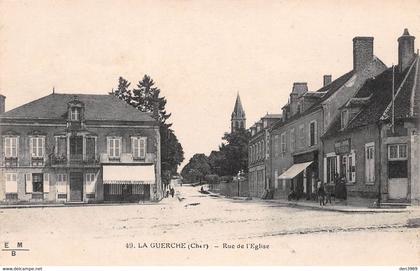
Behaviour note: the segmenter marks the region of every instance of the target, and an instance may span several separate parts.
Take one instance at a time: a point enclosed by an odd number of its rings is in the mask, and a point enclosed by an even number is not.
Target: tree
[[[241,170],[247,173],[248,169],[248,144],[250,136],[248,131],[244,129],[240,129],[236,131],[231,133],[225,133],[222,139],[227,142],[220,145],[219,150],[224,157],[224,161],[222,164],[221,173],[224,175],[228,175],[233,176],[237,174]]]
[[[114,91],[113,94],[120,99],[129,103],[130,103],[132,95],[131,91],[129,88],[129,87],[131,83],[122,77],[119,77],[119,80],[117,90]]]
[[[113,94],[139,110],[143,112],[153,113],[154,110],[157,109],[157,121],[159,122],[161,138],[161,153],[162,175],[162,179],[165,184],[168,184],[171,176],[177,172],[177,169],[184,159],[184,154],[182,146],[178,140],[173,130],[169,128],[173,125],[167,122],[171,115],[167,113],[165,108],[167,101],[165,97],[160,97],[160,89],[155,86],[155,82],[148,75],[144,75],[143,79],[139,81],[136,88],[132,90],[129,89],[130,83],[122,77],[119,78],[118,88]]]
[[[191,183],[199,181],[201,184],[203,181],[205,176],[209,174],[210,174],[211,170],[208,160],[207,156],[205,154],[199,153],[200,154],[195,154],[189,161],[187,165],[185,165],[181,172],[181,174],[185,181]]]

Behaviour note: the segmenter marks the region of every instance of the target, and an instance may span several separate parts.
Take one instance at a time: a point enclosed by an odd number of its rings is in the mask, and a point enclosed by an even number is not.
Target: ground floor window
[[[41,173],[36,173],[32,174],[32,184],[33,192],[44,192],[44,185],[43,174]]]
[[[337,158],[336,156],[326,157],[326,172],[327,174],[326,179],[327,183],[331,183],[335,181],[336,176],[337,172]]]
[[[405,144],[392,144],[388,145],[388,178],[408,178],[408,173],[407,150],[407,145]]]
[[[17,173],[6,173],[5,175],[6,185],[5,190],[6,188],[6,194],[17,194]]]
[[[355,159],[355,154],[352,150],[350,154],[345,154],[340,156],[341,161],[341,165],[340,169],[341,175],[345,177],[346,181],[347,182],[351,183],[356,181],[355,176],[356,172]]]
[[[66,199],[67,197],[67,174],[57,174],[56,179],[57,198],[62,199]]]

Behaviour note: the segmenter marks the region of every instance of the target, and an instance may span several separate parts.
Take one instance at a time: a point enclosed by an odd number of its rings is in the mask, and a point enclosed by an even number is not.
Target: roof
[[[243,109],[240,97],[238,92],[237,97],[235,103],[234,109],[232,113],[232,118],[236,117],[237,118],[245,118],[245,113]]]
[[[268,113],[263,117],[261,118],[264,119],[277,119],[282,118],[282,114],[268,114]]]
[[[62,120],[67,118],[67,104],[71,101],[73,101],[75,97],[85,105],[85,114],[84,116],[86,120],[129,121],[155,121],[149,113],[142,112],[129,105],[125,102],[110,94],[104,95],[78,94],[63,94],[53,93],[6,112],[0,115],[0,118],[7,119],[37,119]]]
[[[300,113],[298,113],[294,115],[285,121],[280,120],[273,124],[272,128],[274,129],[280,127],[297,119],[301,117],[309,114],[313,112],[322,107],[322,102],[329,98],[332,95],[342,87],[345,83],[351,79],[354,74],[353,70],[346,73],[333,81],[329,84],[325,86],[324,86],[315,92],[322,93],[322,97],[320,97],[316,102],[316,103],[306,110]]]
[[[391,114],[392,92],[392,67],[386,70],[382,73],[374,78],[367,80],[351,101],[364,101],[360,103],[361,109],[349,122],[345,129],[341,129],[341,120],[339,114],[324,135],[324,137],[332,136],[342,132],[346,132],[350,130],[378,122],[380,119],[385,120],[389,119]],[[394,85],[395,97],[394,110],[396,119],[415,117],[419,117],[418,100],[420,96],[420,84],[415,82],[420,82],[419,57],[417,56],[409,67],[402,72],[398,72],[398,68],[394,70]],[[413,97],[418,97],[417,100]],[[352,104],[347,103],[351,106]]]

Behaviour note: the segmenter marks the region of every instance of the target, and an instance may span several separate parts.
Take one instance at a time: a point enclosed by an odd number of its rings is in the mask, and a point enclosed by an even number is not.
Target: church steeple
[[[242,129],[246,129],[246,119],[245,112],[243,109],[240,97],[238,92],[235,104],[234,109],[231,116],[231,132],[234,132],[242,128]]]

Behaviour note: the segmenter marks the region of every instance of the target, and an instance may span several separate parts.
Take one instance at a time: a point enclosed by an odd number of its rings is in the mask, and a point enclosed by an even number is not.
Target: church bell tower
[[[231,116],[231,131],[232,133],[237,131],[240,129],[246,129],[246,118],[245,113],[243,109],[240,97],[238,92],[235,104],[234,109]]]

